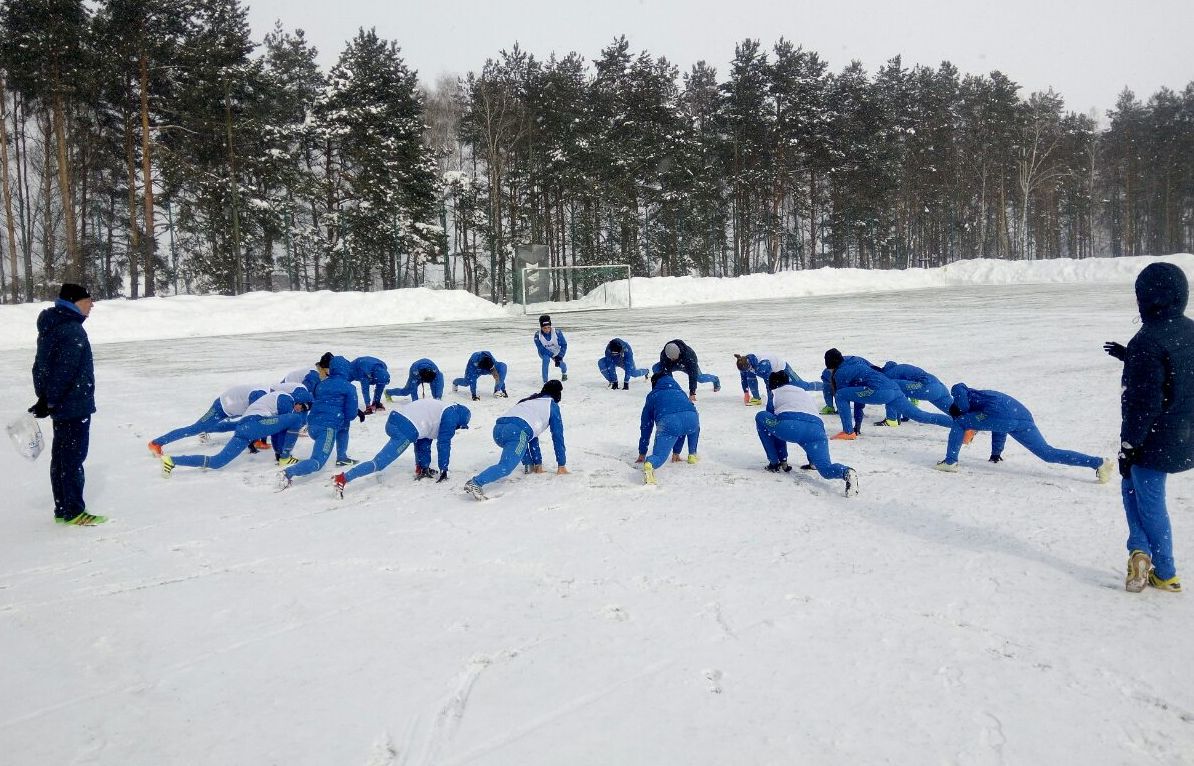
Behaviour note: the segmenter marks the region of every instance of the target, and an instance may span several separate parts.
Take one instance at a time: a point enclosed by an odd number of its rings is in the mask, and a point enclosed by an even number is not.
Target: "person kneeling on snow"
[[[845,493],[849,497],[858,493],[858,478],[854,469],[831,461],[825,427],[819,415],[817,399],[810,393],[798,387],[783,371],[770,373],[768,387],[771,395],[766,411],[758,413],[755,418],[757,433],[769,462],[765,469],[774,472],[791,470],[787,463],[787,442],[796,443],[804,450],[810,464],[824,479],[844,479]]]
[[[557,474],[567,474],[563,425],[559,405],[562,395],[562,382],[551,380],[544,384],[541,392],[521,400],[496,421],[492,434],[495,442],[503,450],[499,462],[475,476],[466,483],[464,490],[478,500],[485,500],[484,486],[509,475],[520,462],[527,466],[528,471],[541,473],[543,469],[538,435],[550,428],[557,465]]]
[[[644,480],[645,484],[656,484],[655,472],[667,459],[667,455],[671,452],[673,462],[680,462],[679,453],[686,440],[688,448],[687,463],[694,464],[699,460],[697,451],[700,431],[699,417],[695,407],[669,373],[658,372],[651,376],[652,390],[646,397],[641,416],[637,463],[643,463]],[[650,457],[645,455],[653,428],[656,432],[654,448]]]
[[[389,440],[372,459],[362,462],[333,478],[333,485],[338,495],[342,498],[345,486],[353,480],[385,469],[413,443],[415,454],[415,480],[438,476],[437,484],[447,480],[451,451],[451,441],[457,430],[468,428],[471,414],[468,408],[461,404],[448,405],[438,399],[422,399],[400,407],[390,414],[387,420],[386,431]],[[438,471],[430,468],[432,439],[437,441]]]
[[[597,361],[599,370],[611,389],[619,389],[616,369],[621,368],[623,372],[622,390],[628,390],[630,377],[646,377],[649,372],[645,369],[640,369],[635,367],[633,351],[629,343],[619,338],[615,338],[610,340],[605,349],[603,357]]]

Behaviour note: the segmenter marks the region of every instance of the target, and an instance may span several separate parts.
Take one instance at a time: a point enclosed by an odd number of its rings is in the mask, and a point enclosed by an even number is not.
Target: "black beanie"
[[[543,386],[542,393],[548,394],[556,403],[560,402],[562,393],[562,383],[558,380],[548,380]]]
[[[320,358],[316,366],[325,369],[330,369],[330,364],[333,358],[333,354],[330,352],[325,352]]]
[[[433,382],[436,377],[436,371],[429,367],[424,367],[419,369],[418,375],[420,380],[427,383]]]
[[[476,364],[479,369],[486,370],[491,370],[494,366],[494,360],[490,355],[486,354],[479,358]]]
[[[844,357],[838,349],[834,348],[830,348],[825,352],[824,357],[825,365],[827,369],[835,370],[840,366],[844,359]]]
[[[768,389],[773,390],[789,383],[791,379],[786,371],[774,371],[769,375],[767,383]]]
[[[81,300],[88,299],[92,297],[86,288],[81,285],[73,283],[63,283],[58,294],[58,298],[73,303],[75,303]]]
[[[621,342],[616,339],[610,341],[607,347],[610,352],[616,354],[623,352],[623,346]]]
[[[545,315],[539,316],[539,322],[540,326],[545,325],[551,325],[552,321],[550,315]]]

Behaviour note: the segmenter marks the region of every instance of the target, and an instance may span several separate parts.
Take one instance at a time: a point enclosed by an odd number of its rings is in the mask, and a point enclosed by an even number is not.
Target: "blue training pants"
[[[230,428],[220,429],[215,427],[218,422],[226,420],[228,416],[222,408],[218,397],[205,414],[192,424],[172,430],[161,436],[157,437],[153,441],[161,446],[174,441],[203,433],[214,432],[220,430],[234,430]]]
[[[487,468],[472,479],[477,484],[483,486],[508,476],[521,463],[532,435],[531,427],[519,418],[514,418],[509,421],[500,420],[495,424],[492,434],[495,443],[503,449],[498,463]]]
[[[809,461],[824,479],[841,479],[845,477],[848,466],[831,462],[827,437],[823,423],[816,417],[800,413],[780,417],[765,411],[756,415],[756,429],[770,464],[778,463],[787,460],[787,442],[797,443],[805,452]]]
[[[978,418],[976,413],[967,413],[953,421],[948,441],[945,463],[956,463],[959,455],[965,430],[992,431],[992,442],[991,455],[1001,455],[1009,435],[1035,455],[1046,462],[1097,469],[1102,463],[1102,458],[1073,451],[1057,449],[1049,445],[1032,420],[997,418]]]
[[[684,411],[662,416],[656,423],[656,431],[653,452],[645,459],[657,470],[667,461],[669,454],[679,454],[687,438],[688,454],[697,454],[700,430],[698,415],[695,411]]]
[[[1129,478],[1121,480],[1121,490],[1129,531],[1127,546],[1129,552],[1137,550],[1144,551],[1151,556],[1156,576],[1160,579],[1171,579],[1176,573],[1172,550],[1172,534],[1170,520],[1167,512],[1165,490],[1167,474],[1134,464]]]

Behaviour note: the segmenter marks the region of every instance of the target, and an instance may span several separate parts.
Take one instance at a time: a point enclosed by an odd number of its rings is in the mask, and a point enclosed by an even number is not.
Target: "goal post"
[[[601,264],[585,266],[561,266],[549,267],[529,265],[516,272],[515,296],[522,305],[525,314],[549,312],[632,308],[630,266],[621,264]]]

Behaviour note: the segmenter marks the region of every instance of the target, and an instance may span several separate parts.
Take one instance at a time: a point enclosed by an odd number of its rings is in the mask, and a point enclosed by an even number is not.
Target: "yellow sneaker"
[[[1180,578],[1176,576],[1163,580],[1157,577],[1154,572],[1150,572],[1148,576],[1148,582],[1151,587],[1170,592],[1181,592],[1182,588]]]
[[[656,481],[653,467],[649,462],[645,463],[643,468],[644,476],[644,483],[650,485],[656,485]]]
[[[694,453],[687,455],[687,463],[694,465],[699,462],[699,456]]]
[[[1099,484],[1108,484],[1115,468],[1115,464],[1111,458],[1104,458],[1101,464],[1096,470],[1096,479]]]

